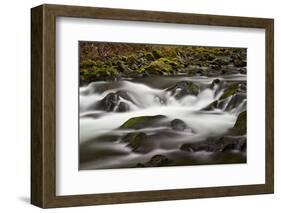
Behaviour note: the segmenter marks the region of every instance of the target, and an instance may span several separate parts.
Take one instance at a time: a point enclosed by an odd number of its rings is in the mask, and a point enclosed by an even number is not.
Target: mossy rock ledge
[[[144,116],[134,117],[129,119],[120,126],[120,129],[136,129],[136,130],[144,128],[155,127],[161,125],[161,122],[165,122],[164,121],[166,117],[167,116],[161,115],[157,115],[153,116]]]

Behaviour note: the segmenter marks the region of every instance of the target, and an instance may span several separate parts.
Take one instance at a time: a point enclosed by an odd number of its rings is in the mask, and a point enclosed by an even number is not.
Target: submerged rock
[[[136,151],[144,142],[147,138],[147,135],[145,133],[141,132],[137,132],[135,133],[130,133],[123,137],[122,140],[123,142],[127,143],[127,146],[132,148],[132,151]]]
[[[217,138],[207,139],[206,141],[193,143],[189,143],[183,144],[180,148],[181,150],[189,152],[197,152],[201,151],[212,152],[219,152],[238,151],[243,151],[243,153],[246,149],[246,137],[242,136],[224,136]]]
[[[199,86],[193,82],[189,81],[181,81],[177,83],[171,87],[166,90],[169,91],[170,91],[173,96],[177,99],[179,99],[187,95],[198,95],[198,94],[200,90]]]
[[[116,112],[126,112],[130,110],[130,108],[128,104],[124,102],[120,102],[116,109]]]
[[[170,124],[171,124],[172,129],[178,131],[184,131],[187,127],[187,125],[182,120],[178,119],[173,119],[175,120],[172,120]]]
[[[170,162],[170,158],[169,160],[166,156],[162,155],[156,155],[152,157],[148,162],[143,164],[144,163],[140,163],[135,166],[139,167],[159,167],[168,165]]]
[[[135,117],[131,118],[124,123],[119,127],[122,129],[139,129],[153,127],[161,126],[163,121],[166,117],[167,116],[161,115],[157,115],[153,116],[143,116]]]

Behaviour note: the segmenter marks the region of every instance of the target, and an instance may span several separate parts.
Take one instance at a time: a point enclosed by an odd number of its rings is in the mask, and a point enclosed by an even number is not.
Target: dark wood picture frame
[[[246,195],[274,193],[274,19],[239,17],[163,12],[86,7],[55,5],[42,5],[31,9],[31,113],[31,203],[37,206],[44,208],[91,205],[123,203],[157,201],[212,197]],[[251,185],[211,187],[204,188],[182,189],[113,193],[79,195],[59,196],[56,195],[56,83],[56,55],[56,17],[68,17],[136,21],[170,23],[236,27],[259,28],[265,29],[266,38],[266,55],[265,59],[266,63],[266,117],[265,121],[266,127],[266,145],[265,154],[266,158],[265,173],[265,184]]]

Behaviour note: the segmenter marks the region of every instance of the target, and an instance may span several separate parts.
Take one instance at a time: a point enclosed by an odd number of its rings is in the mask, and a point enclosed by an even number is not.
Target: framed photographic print
[[[274,193],[274,146],[274,24],[272,19],[178,13],[56,5],[42,5],[31,9],[31,60],[32,92],[31,191],[31,203],[42,208],[170,200]]]

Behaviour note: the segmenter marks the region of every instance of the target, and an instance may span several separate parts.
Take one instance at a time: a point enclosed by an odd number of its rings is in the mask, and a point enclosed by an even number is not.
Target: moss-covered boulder
[[[236,83],[234,84],[233,84],[226,89],[225,90],[223,94],[220,98],[220,100],[225,99],[236,94],[236,93],[240,91],[241,84],[237,83]]]
[[[145,67],[140,68],[140,72],[146,72],[150,75],[170,75],[176,72],[176,71],[179,66],[179,64],[175,59],[171,58],[160,58],[156,60],[151,62],[150,63],[150,64]]]
[[[162,57],[161,51],[159,50],[152,50],[152,54],[154,59],[158,59]]]
[[[118,78],[119,73],[116,66],[112,66],[111,64],[107,64],[101,61],[99,61],[88,60],[80,63],[80,82],[89,82],[97,80],[114,80],[117,78]]]
[[[198,95],[198,94],[200,90],[199,86],[193,82],[189,81],[182,81],[178,82],[174,85],[168,88],[167,91],[170,91],[173,96],[177,99],[179,99],[187,95]]]
[[[241,112],[238,116],[237,119],[233,128],[233,132],[239,135],[243,135],[246,134],[247,130],[247,111],[243,111],[245,112]]]
[[[161,115],[157,115],[153,116],[143,116],[135,117],[131,118],[125,122],[120,126],[120,129],[141,129],[145,128],[154,127],[161,125],[166,121],[164,121],[166,117],[167,116]]]

